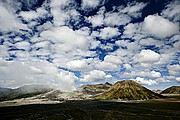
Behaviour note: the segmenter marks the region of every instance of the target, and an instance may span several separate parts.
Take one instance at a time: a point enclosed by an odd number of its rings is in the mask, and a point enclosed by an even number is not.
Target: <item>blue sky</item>
[[[42,84],[65,90],[75,90],[77,85],[86,84],[103,83],[107,81],[111,83],[121,80],[133,80],[151,89],[162,89],[174,85],[179,85],[180,81],[180,34],[179,30],[180,20],[180,2],[176,0],[92,0],[8,0],[0,2],[0,87],[9,87],[13,88],[29,84]]]

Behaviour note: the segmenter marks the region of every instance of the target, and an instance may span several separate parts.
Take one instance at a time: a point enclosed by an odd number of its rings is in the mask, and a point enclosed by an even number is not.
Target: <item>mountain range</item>
[[[0,88],[0,101],[9,100],[11,100],[21,98],[31,97],[32,96],[44,93],[52,90],[52,89],[46,86],[40,85],[26,85],[15,89],[5,88]]]
[[[64,99],[65,100],[74,100],[93,99],[97,99],[116,100],[114,99],[123,100],[143,100],[154,99],[163,98],[164,96],[160,94],[180,94],[180,86],[173,86],[168,88],[164,90],[160,93],[160,91],[152,91],[146,88],[132,80],[125,80],[123,81],[119,81],[117,82],[113,85],[107,82],[103,84],[92,84],[94,85],[89,84],[80,86],[81,90],[79,91],[68,92],[62,91],[58,92],[58,90],[54,90],[46,86],[40,85],[26,85],[15,89],[5,88],[0,88],[0,101],[3,101],[16,99],[37,96],[37,98],[43,99],[47,98],[49,100],[55,101]],[[39,97],[36,95],[40,95]],[[48,94],[43,94],[46,93]]]
[[[87,85],[83,85],[81,86],[82,90],[84,93],[94,95],[102,93],[108,90],[112,85],[113,84],[108,83],[107,81],[105,84],[101,84]]]

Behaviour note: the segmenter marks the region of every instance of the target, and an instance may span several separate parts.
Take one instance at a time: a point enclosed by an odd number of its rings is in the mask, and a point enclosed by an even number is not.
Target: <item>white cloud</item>
[[[177,24],[173,23],[167,19],[163,18],[162,16],[156,15],[151,15],[147,16],[144,20],[143,26],[143,30],[144,30],[149,34],[154,35],[158,37],[163,38],[168,37],[179,32],[179,28]]]
[[[94,70],[90,71],[87,75],[83,75],[85,76],[81,79],[79,80],[82,82],[96,81],[103,80],[111,78],[111,75],[106,75],[106,73],[102,71],[98,70]]]
[[[103,44],[99,45],[100,48],[104,50],[107,50],[108,51],[109,49],[109,51],[114,49],[113,48],[114,44],[108,43],[107,44]]]
[[[140,63],[141,67],[146,68],[151,68],[152,66],[152,64],[150,63]]]
[[[141,84],[149,85],[153,85],[158,83],[154,80],[148,80],[140,77],[136,77],[135,81],[136,81]]]
[[[180,75],[180,65],[179,64],[175,64],[173,65],[168,65],[167,68],[170,75],[173,76],[179,77]]]
[[[180,77],[177,77],[176,80],[178,82],[180,82]]]
[[[21,34],[17,34],[13,32],[0,36],[0,42],[3,42],[0,46],[0,58],[4,58],[0,60],[0,71],[5,77],[0,76],[0,84],[9,87],[21,86],[21,85],[33,83],[44,83],[64,89],[74,89],[74,82],[79,81],[92,82],[112,78],[111,74],[105,74],[109,72],[113,75],[119,74],[119,78],[128,78],[130,79],[138,77],[138,81],[142,83],[151,85],[163,82],[170,82],[167,80],[178,80],[179,74],[177,66],[172,66],[172,62],[179,60],[178,55],[180,36],[174,30],[179,30],[178,24],[176,20],[178,14],[176,7],[169,6],[167,5],[161,16],[157,15],[150,15],[145,18],[144,22],[138,23],[130,22],[135,18],[140,17],[142,9],[147,5],[143,3],[130,3],[126,6],[114,7],[112,11],[107,12],[106,8],[102,5],[105,0],[95,1],[86,0],[81,6],[85,8],[77,8],[78,5],[72,0],[51,0],[51,1],[35,10],[32,10],[15,14],[13,9],[12,11],[10,7],[0,5],[0,8],[6,9],[4,11],[8,13],[11,22],[9,26],[13,27],[12,22],[21,24],[20,19],[15,16],[21,17],[28,22],[27,26],[33,29],[35,26],[36,30],[29,33],[28,40],[24,39],[23,35],[27,35],[25,32]],[[85,15],[89,8],[98,8],[102,6],[95,15],[87,17],[81,15],[82,10]],[[61,70],[57,68],[65,68],[66,70],[79,71],[81,76],[79,79],[71,72]],[[45,23],[41,25],[39,23],[39,18],[51,16],[54,19],[45,21]],[[166,66],[171,77],[165,77],[160,73],[165,70],[163,69]],[[103,51],[111,51],[105,53],[105,58],[100,60],[101,52],[100,48]],[[10,62],[4,60],[9,59],[9,54],[16,56],[16,58],[10,57],[15,60]],[[107,41],[95,40],[100,38],[103,40],[112,38],[115,43]],[[86,22],[93,24],[90,26],[79,22],[85,19]],[[13,50],[13,47],[26,50]],[[122,30],[119,26],[121,25],[125,26]],[[150,46],[152,45],[156,46],[152,50]],[[73,26],[68,23],[73,21]],[[18,30],[20,26],[18,25],[15,30]],[[52,63],[45,62],[49,59]],[[121,39],[117,41],[117,35]],[[11,72],[17,68],[17,72]],[[17,75],[24,72],[24,75]],[[153,51],[155,48],[158,52]],[[76,25],[76,29],[72,27]],[[156,26],[158,26],[158,30],[156,30]],[[30,77],[25,78],[25,75]],[[171,36],[171,38],[165,38],[167,37]],[[45,9],[46,6],[49,9]],[[7,31],[11,29],[7,28]]]
[[[107,27],[102,29],[101,28],[99,35],[102,39],[108,39],[119,35],[120,34],[118,28]]]
[[[131,21],[131,19],[128,15],[116,12],[108,12],[107,14],[106,12],[104,19],[102,23],[102,18],[104,17],[101,17],[101,24],[104,22],[105,25],[110,26],[114,26],[125,25]]]
[[[122,62],[119,56],[110,55],[106,55],[104,58],[105,63],[106,62],[109,62],[115,64],[122,64]]]
[[[44,48],[48,47],[50,44],[50,42],[48,41],[41,41],[39,42],[38,42],[32,45],[32,47],[41,48],[41,47]]]
[[[40,34],[44,39],[48,39],[53,41],[57,43],[58,47],[63,51],[68,51],[66,52],[76,49],[87,49],[89,44],[88,45],[88,41],[86,37],[78,33],[78,32],[71,29],[68,27],[64,26],[62,27],[55,27],[49,30],[44,31]]]
[[[180,1],[178,0],[173,0],[170,4],[166,5],[165,9],[163,10],[161,14],[165,17],[166,17],[174,21],[174,22],[178,22],[178,21],[180,18],[180,9],[179,11],[180,5]]]
[[[160,72],[152,71],[151,70],[151,75],[153,78],[157,78],[161,77],[161,73]]]
[[[105,71],[118,71],[120,69],[119,65],[111,63],[111,62],[102,61],[102,62],[97,63],[95,66],[97,69]]]
[[[28,50],[25,51],[19,50],[15,51],[11,51],[8,53],[12,54],[11,53],[15,55],[16,56],[16,60],[22,61],[26,61],[34,59],[33,57],[32,59],[30,52],[29,54]]]
[[[4,60],[0,58],[0,62],[1,66],[3,63],[3,67],[0,68],[0,75],[1,73],[0,79],[0,83],[1,87],[17,87],[22,86],[26,84],[41,84],[48,85],[52,87],[57,88],[64,90],[75,90],[74,83],[77,79],[77,78],[73,73],[60,70],[52,64],[48,62],[44,61],[28,61],[24,62],[14,61],[9,62]]]
[[[137,24],[129,23],[128,25],[124,27],[125,31],[123,33],[125,36],[132,37],[136,34],[141,32],[141,25],[136,23]]]
[[[88,68],[88,63],[84,60],[74,60],[67,63],[67,68],[72,69],[70,70],[81,71],[86,71]]]
[[[88,21],[92,23],[93,27],[99,26],[103,25],[103,15],[94,15],[96,16],[91,16],[87,18]]]
[[[105,7],[101,7],[97,13],[97,14],[93,16],[89,16],[87,19],[91,24],[92,22],[93,27],[104,25],[107,26],[116,26],[125,25],[131,21],[133,16],[135,18],[136,18],[140,16],[141,14],[141,10],[147,5],[143,3],[131,3],[133,4],[128,4],[128,6],[127,7],[121,6],[119,7],[117,12],[112,11],[108,12],[107,13]],[[96,0],[90,1],[91,0],[87,0],[85,1],[92,2]],[[95,5],[94,7],[96,7]]]
[[[146,6],[146,4],[141,2],[142,3],[133,3],[133,2],[129,4],[128,3],[127,8],[126,6],[123,10],[120,6],[120,11],[119,9],[120,12],[129,14],[129,15],[134,17],[138,17],[142,14],[141,13],[140,11]]]
[[[128,78],[141,77],[147,77],[152,79],[156,78],[156,79],[161,77],[161,73],[159,72],[153,71],[155,70],[151,71],[142,71],[138,70],[140,71],[134,70],[131,66],[131,68],[128,68],[132,71],[130,72],[126,72],[120,75],[120,77],[124,78]],[[129,65],[126,67],[130,67]]]
[[[81,8],[82,7],[84,9],[92,8],[96,8],[100,3],[100,0],[82,0]]]
[[[9,56],[8,49],[6,46],[1,46],[0,44],[0,58],[5,58]]]
[[[30,21],[34,19],[40,18],[43,17],[43,18],[47,16],[46,15],[49,13],[42,7],[38,8],[34,11],[22,11],[18,14],[23,17],[23,19],[29,22]]]
[[[17,30],[16,31],[20,29],[26,29],[26,30],[28,29],[26,25],[20,22],[20,21],[15,15],[12,10],[8,9],[7,6],[7,5],[0,3],[0,25],[1,23],[0,27],[0,31],[13,31]]]
[[[165,53],[161,53],[161,57],[159,61],[154,64],[157,65],[165,65],[169,63],[170,63],[170,62],[174,57],[174,53],[167,53],[167,50],[165,50]]]
[[[21,41],[23,42],[18,42],[14,45],[19,49],[23,49],[26,50],[30,49],[30,43],[26,41]]]
[[[51,9],[51,11],[50,11],[53,17],[53,24],[56,26],[61,26],[65,25],[67,21],[71,19],[71,20],[73,19],[78,20],[79,18],[79,12],[73,7],[67,6],[70,4],[75,4],[73,0],[61,0],[61,2],[58,1],[60,0],[52,0],[50,5]],[[68,9],[62,9],[66,7]]]
[[[23,40],[21,37],[17,36],[14,38],[14,41],[18,41],[16,42],[21,41]]]
[[[156,82],[160,84],[161,83],[167,83],[172,81],[167,78],[169,77],[159,77],[161,78],[158,78],[157,77]]]
[[[157,53],[151,50],[140,50],[142,51],[138,54],[134,56],[134,60],[141,63],[151,63],[159,61],[159,60],[161,56]]]
[[[141,39],[139,43],[139,44],[147,46],[154,45],[156,45],[157,42],[158,41],[152,38],[147,38],[145,39]]]
[[[133,67],[129,64],[123,64],[124,68],[129,69],[131,69]]]

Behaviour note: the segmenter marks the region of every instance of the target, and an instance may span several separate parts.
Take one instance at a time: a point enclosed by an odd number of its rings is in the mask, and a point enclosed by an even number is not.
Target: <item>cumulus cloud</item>
[[[167,19],[163,18],[162,16],[156,15],[150,15],[148,16],[144,19],[143,28],[148,34],[154,35],[158,37],[163,38],[171,36],[174,34],[178,33],[179,32],[179,28],[178,25],[172,22]]]
[[[73,73],[65,71],[60,70],[52,64],[48,62],[44,61],[36,61],[32,62],[29,61],[25,62],[13,61],[9,62],[2,59],[0,59],[0,65],[2,66],[0,69],[0,75],[1,73],[0,79],[0,83],[1,87],[18,87],[27,84],[42,84],[47,85],[51,87],[58,88],[64,90],[74,90],[75,88],[74,83],[77,79],[77,78]]]
[[[179,77],[180,75],[180,65],[179,64],[175,64],[173,65],[169,65],[167,66],[169,74],[173,76]]]
[[[79,18],[79,13],[75,8],[74,9],[75,5],[74,1],[72,0],[61,0],[61,2],[58,1],[60,0],[51,0],[50,6],[51,8],[50,14],[51,13],[53,17],[53,23],[55,26],[59,26],[66,25],[66,22],[72,19],[78,20]],[[72,6],[71,7],[68,5],[73,4],[74,4],[74,6],[74,7]]]
[[[124,67],[129,67],[126,69],[130,69],[131,71],[132,72],[126,72],[120,75],[120,77],[125,78],[129,78],[140,77],[144,77],[154,79],[161,78],[161,73],[153,70],[154,71],[144,71],[131,70],[131,69],[134,69],[132,67],[127,64],[125,64],[126,66]]]
[[[23,49],[26,50],[30,49],[30,43],[26,41],[21,41],[23,42],[18,42],[14,45],[19,49]]]
[[[141,25],[137,23],[133,24],[134,23],[129,23],[128,25],[124,27],[125,31],[123,33],[124,35],[130,37],[134,37],[134,35],[140,33],[141,31]]]
[[[162,13],[161,13],[163,16],[168,18],[174,21],[174,22],[178,22],[178,21],[180,18],[180,10],[179,12],[180,5],[180,1],[178,0],[173,0],[170,4],[166,5],[166,6]]]
[[[87,19],[91,24],[92,22],[93,27],[104,25],[107,26],[116,26],[125,25],[129,23],[133,18],[137,18],[141,16],[141,10],[147,5],[144,3],[130,3],[132,4],[128,4],[125,8],[125,6],[121,6],[119,7],[117,12],[113,11],[106,12],[106,11],[105,7],[101,7],[97,13],[97,14],[93,16],[89,16]],[[92,3],[94,2],[89,0],[88,2],[92,2]]]
[[[55,42],[59,43],[58,47],[60,47],[62,51],[69,51],[75,49],[87,49],[88,47],[88,41],[85,36],[82,35],[73,30],[66,26],[62,26],[64,27],[55,27],[49,30],[44,31],[39,35],[45,39],[53,40]]]
[[[129,14],[130,16],[134,17],[138,17],[142,14],[141,13],[140,11],[146,6],[146,4],[142,2],[141,3],[137,3],[133,2],[135,3],[131,2],[133,3],[128,4],[127,7],[126,6],[123,10],[120,6],[120,12]]]
[[[177,77],[176,80],[178,82],[180,82],[180,77]]]
[[[106,75],[106,73],[102,71],[98,70],[93,70],[88,73],[89,74],[83,75],[85,76],[81,79],[79,80],[82,82],[96,81],[108,79],[112,77],[111,75]]]
[[[7,50],[9,49],[5,46],[0,46],[0,56],[1,58],[5,58],[9,56],[9,54]]]
[[[122,64],[121,58],[119,56],[111,55],[107,55],[103,58],[105,59],[102,61],[95,59],[92,61],[90,61],[94,63],[92,64],[94,68],[99,70],[106,71],[116,71],[120,70],[120,64]]]
[[[104,57],[104,61],[107,62],[113,63],[116,64],[121,64],[122,62],[120,57],[118,56],[111,55],[107,55]]]
[[[114,26],[125,25],[131,21],[131,19],[128,15],[119,13],[120,12],[110,12],[106,13],[103,21],[105,25],[110,26]]]
[[[45,18],[46,17],[48,13],[45,9],[46,8],[41,7],[39,8],[34,11],[22,11],[18,14],[23,17],[23,19],[29,22],[30,21],[34,19],[41,18]]]
[[[74,60],[67,63],[67,68],[72,69],[70,70],[80,71],[84,71],[88,70],[88,63],[84,60]]]
[[[152,38],[147,38],[145,39],[141,39],[139,43],[140,44],[146,46],[156,45],[157,42],[158,41]]]
[[[83,9],[88,8],[93,8],[97,7],[100,3],[100,0],[82,0],[82,4],[81,5]]]
[[[138,54],[134,56],[134,60],[141,63],[151,63],[159,61],[159,60],[161,56],[157,53],[151,50],[140,50],[142,51]]]
[[[26,84],[37,83],[41,84],[42,83],[56,87],[70,90],[74,89],[74,83],[83,81],[86,82],[92,82],[101,80],[122,78],[128,79],[132,79],[136,78],[139,83],[150,85],[173,81],[179,81],[179,67],[178,60],[180,60],[178,56],[179,52],[180,37],[178,33],[179,29],[178,19],[179,13],[177,10],[179,3],[173,1],[165,7],[165,9],[158,15],[156,14],[145,17],[144,21],[140,22],[137,20],[142,20],[141,14],[143,9],[147,4],[146,3],[130,2],[125,6],[113,6],[111,11],[109,11],[108,7],[103,5],[107,0],[82,0],[81,5],[73,0],[52,0],[44,2],[42,6],[33,10],[25,11],[21,11],[17,6],[14,10],[15,3],[9,0],[0,5],[0,14],[0,22],[3,26],[0,26],[0,31],[14,31],[12,32],[8,32],[0,33],[0,75],[0,86],[11,87],[17,87]],[[17,30],[26,28],[30,28],[30,31],[24,31],[22,29],[20,34]],[[76,77],[73,72],[74,71],[78,72],[80,76]],[[21,21],[25,21],[27,26],[21,23]],[[94,9],[94,12],[88,12]],[[164,76],[164,73],[170,76]],[[10,19],[3,19],[8,17]],[[20,11],[14,12],[19,9]]]
[[[105,71],[115,71],[119,70],[119,66],[116,64],[114,64],[110,62],[103,61],[98,63],[94,66],[97,68],[97,69]]]
[[[148,80],[140,77],[136,77],[135,81],[136,81],[141,84],[148,85],[153,85],[158,83],[154,80]]]
[[[153,78],[157,78],[161,77],[161,73],[160,72],[152,71],[151,70],[151,75]]]
[[[119,35],[120,34],[118,28],[107,27],[102,29],[101,28],[99,35],[102,39],[108,39]]]
[[[26,25],[22,23],[21,22],[15,15],[13,10],[9,9],[6,4],[0,3],[0,22],[1,26],[0,27],[0,31],[5,31],[5,32],[9,31],[13,31],[21,29],[26,29],[26,30],[28,29]]]
[[[124,68],[129,69],[131,69],[133,67],[129,64],[123,64]]]

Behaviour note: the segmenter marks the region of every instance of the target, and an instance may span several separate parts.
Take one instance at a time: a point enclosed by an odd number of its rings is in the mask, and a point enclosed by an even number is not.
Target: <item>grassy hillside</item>
[[[107,100],[114,99],[131,100],[139,100],[152,99],[156,99],[162,97],[162,96],[158,94],[151,91],[137,83],[131,80],[123,80],[125,81],[121,81],[117,82],[107,91],[102,94],[95,97],[97,99],[109,99]]]
[[[112,85],[113,84],[111,84],[107,82],[105,84],[101,84],[89,85],[84,85],[80,87],[82,88],[84,93],[95,95],[96,94],[102,93],[108,90]]]
[[[180,86],[174,86],[170,87],[162,91],[161,94],[180,94]]]

